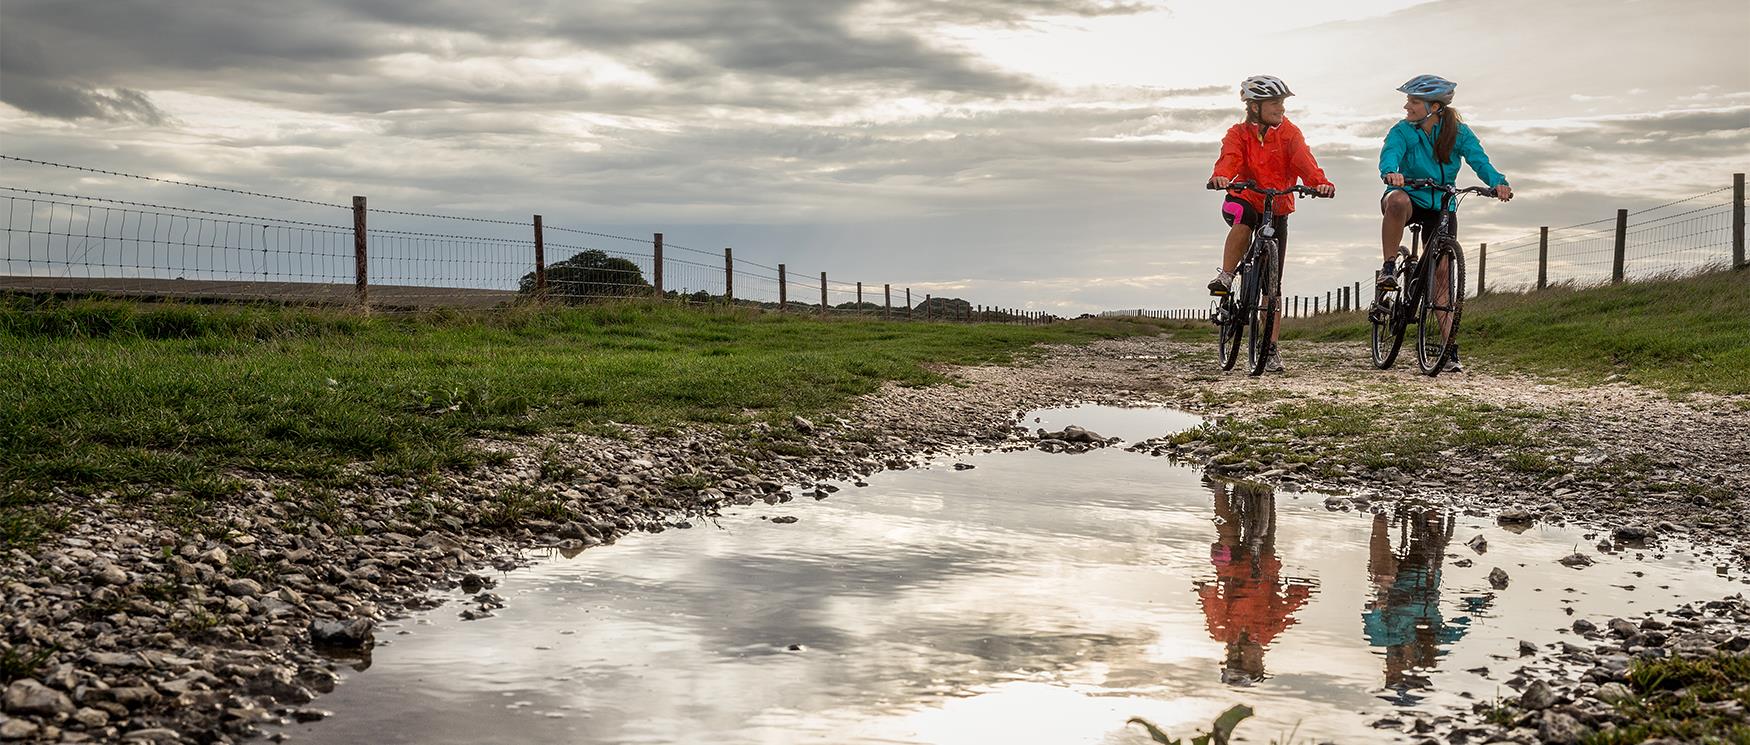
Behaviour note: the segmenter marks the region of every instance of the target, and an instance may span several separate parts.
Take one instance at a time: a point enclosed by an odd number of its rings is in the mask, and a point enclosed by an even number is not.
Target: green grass
[[[1670,737],[1680,741],[1704,744],[1750,743],[1750,725],[1742,719],[1708,708],[1707,704],[1732,701],[1750,709],[1750,657],[1723,655],[1716,657],[1690,657],[1637,662],[1629,673],[1629,686],[1635,695],[1614,705],[1631,721],[1627,726],[1590,735],[1581,741],[1587,745],[1631,745],[1658,737]]]
[[[1315,474],[1332,475],[1334,466],[1396,467],[1411,475],[1439,465],[1438,453],[1451,448],[1491,451],[1533,446],[1542,447],[1560,444],[1555,438],[1535,432],[1526,424],[1542,415],[1525,408],[1506,408],[1450,394],[1432,400],[1421,392],[1405,392],[1385,400],[1340,402],[1318,401],[1288,401],[1277,403],[1269,413],[1253,420],[1229,419],[1176,434],[1170,441],[1181,446],[1200,441],[1221,451],[1212,461],[1224,465],[1255,459],[1261,463],[1312,463]],[[1511,469],[1523,451],[1508,454]]]
[[[1750,271],[1725,270],[1681,278],[1666,278],[1589,288],[1559,286],[1531,293],[1496,293],[1466,300],[1459,341],[1466,357],[1499,370],[1524,370],[1570,376],[1584,383],[1599,382],[1613,374],[1631,382],[1679,393],[1699,391],[1727,394],[1750,394]],[[1282,337],[1286,339],[1367,342],[1371,330],[1363,313],[1347,313],[1287,321]]]
[[[36,648],[29,645],[7,646],[0,653],[0,685],[7,685],[21,678],[34,677],[41,671],[49,657],[58,650],[53,647]]]
[[[60,486],[78,493],[136,487],[159,515],[196,525],[209,503],[239,489],[238,475],[273,474],[321,486],[343,478],[345,464],[367,463],[373,472],[408,476],[472,468],[492,458],[467,445],[471,437],[525,435],[544,431],[611,432],[610,422],[667,427],[740,424],[832,410],[890,380],[913,386],[940,382],[937,364],[1008,363],[1032,345],[1158,332],[1158,326],[1108,320],[1026,326],[830,321],[746,312],[710,312],[647,304],[389,316],[333,310],[89,301],[38,303],[0,298],[0,487],[0,545],[31,540],[53,529],[47,491]],[[508,494],[498,514],[507,519],[544,510]],[[796,451],[798,444],[776,439],[763,445]]]

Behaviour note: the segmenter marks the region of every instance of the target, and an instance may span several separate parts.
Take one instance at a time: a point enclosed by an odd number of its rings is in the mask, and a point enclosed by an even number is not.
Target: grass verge
[[[1259,464],[1305,464],[1320,476],[1338,475],[1338,467],[1372,469],[1395,468],[1412,475],[1440,466],[1439,454],[1450,449],[1497,451],[1537,443],[1543,448],[1556,444],[1533,426],[1546,415],[1525,407],[1501,407],[1455,395],[1430,400],[1424,395],[1405,393],[1386,400],[1341,402],[1290,400],[1275,403],[1270,413],[1254,419],[1228,419],[1176,434],[1170,440],[1177,445],[1212,445],[1218,452],[1210,461],[1222,467],[1256,460]]]
[[[1665,737],[1688,743],[1750,743],[1750,723],[1746,723],[1741,712],[1750,709],[1750,659],[1743,656],[1723,656],[1671,658],[1638,662],[1630,672],[1629,684],[1634,695],[1613,704],[1632,722],[1627,726],[1595,733],[1582,739],[1583,745],[1634,745],[1654,738]]]
[[[1466,300],[1459,342],[1467,358],[1501,368],[1567,375],[1592,384],[1615,375],[1630,382],[1680,393],[1702,391],[1724,394],[1750,395],[1750,271],[1721,270],[1702,274],[1585,288],[1563,285],[1528,293],[1494,293]],[[1367,343],[1371,330],[1363,313],[1344,313],[1287,321],[1282,338]]]
[[[934,365],[1006,363],[1039,342],[1074,342],[1159,331],[1157,327],[1110,319],[1030,326],[831,321],[740,311],[700,311],[653,304],[622,304],[577,308],[523,308],[491,313],[442,312],[407,316],[369,316],[334,310],[84,301],[41,303],[17,298],[0,301],[0,546],[32,540],[55,528],[46,506],[50,490],[171,489],[188,512],[239,488],[230,474],[269,473],[319,484],[339,477],[345,464],[365,462],[378,474],[409,475],[473,467],[485,457],[466,443],[476,436],[588,430],[613,422],[679,427],[830,411],[890,380],[918,386],[939,381]],[[526,507],[511,500],[503,511],[510,517]]]

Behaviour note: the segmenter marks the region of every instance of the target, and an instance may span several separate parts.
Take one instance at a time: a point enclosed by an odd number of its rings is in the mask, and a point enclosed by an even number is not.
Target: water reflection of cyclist
[[[1275,554],[1275,512],[1273,491],[1268,487],[1249,484],[1235,485],[1230,492],[1229,485],[1214,481],[1207,483],[1213,493],[1218,537],[1210,548],[1216,579],[1197,581],[1196,588],[1211,637],[1227,645],[1222,674],[1223,682],[1246,686],[1265,678],[1264,653],[1268,645],[1296,621],[1291,615],[1308,602],[1317,584],[1313,580],[1281,577],[1282,564]]]
[[[1362,618],[1364,631],[1371,646],[1385,648],[1385,685],[1398,690],[1426,687],[1428,681],[1419,672],[1434,668],[1445,647],[1463,637],[1470,619],[1461,615],[1449,622],[1443,618],[1440,603],[1441,560],[1454,531],[1454,519],[1436,509],[1400,508],[1391,520],[1384,514],[1376,514],[1372,527],[1368,568],[1376,596],[1367,603]],[[1398,548],[1394,551],[1391,528],[1394,520],[1398,528]]]

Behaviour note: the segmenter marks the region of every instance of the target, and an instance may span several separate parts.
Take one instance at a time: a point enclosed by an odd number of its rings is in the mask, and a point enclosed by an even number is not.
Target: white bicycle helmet
[[[1426,74],[1417,76],[1398,87],[1397,91],[1417,98],[1449,104],[1453,101],[1456,84],[1439,76]]]
[[[1249,77],[1240,84],[1240,95],[1243,101],[1257,101],[1287,97],[1294,95],[1285,83],[1277,77],[1266,75]]]

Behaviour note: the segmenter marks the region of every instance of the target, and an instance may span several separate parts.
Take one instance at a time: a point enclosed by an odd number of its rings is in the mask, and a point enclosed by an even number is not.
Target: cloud
[[[218,5],[182,2],[135,4],[21,0],[7,3],[4,36],[5,101],[25,111],[56,118],[126,117],[150,124],[163,123],[139,89],[220,92],[257,101],[287,103],[305,110],[364,113],[431,108],[436,104],[581,106],[637,104],[619,85],[596,79],[601,68],[613,65],[650,81],[642,96],[675,104],[768,107],[787,97],[797,109],[819,104],[820,84],[870,86],[858,99],[874,100],[902,93],[987,98],[1044,90],[1038,83],[921,36],[918,29],[944,23],[995,27],[1019,23],[1040,15],[1085,17],[1136,12],[1136,4],[1065,0],[938,2],[927,0],[662,0],[638,3],[541,4],[319,0],[288,5],[270,0],[238,0]]]
[[[103,90],[70,84],[56,84],[41,80],[0,75],[0,87],[6,92],[1,100],[25,110],[60,119],[97,119],[112,122],[130,122],[153,126],[165,124],[170,120],[142,91],[125,88]]]

